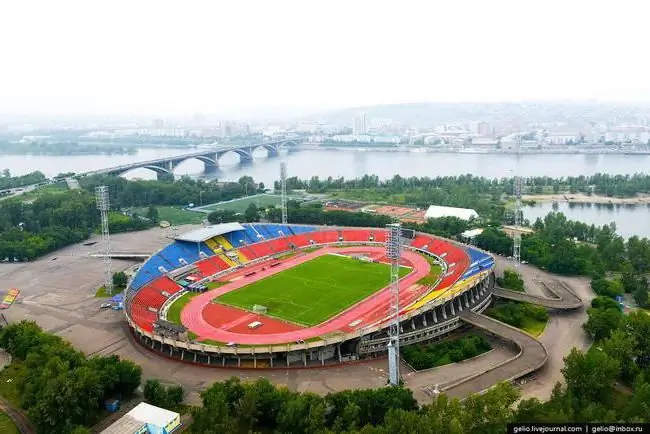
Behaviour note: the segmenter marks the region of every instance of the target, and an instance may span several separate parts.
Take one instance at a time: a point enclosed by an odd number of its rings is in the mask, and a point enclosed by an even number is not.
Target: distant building
[[[362,136],[368,134],[368,125],[367,118],[365,114],[360,114],[353,119],[353,129],[352,136]]]
[[[447,217],[456,217],[463,220],[469,220],[473,218],[478,218],[479,216],[475,210],[471,209],[441,206],[431,205],[425,213],[424,218],[429,219]]]

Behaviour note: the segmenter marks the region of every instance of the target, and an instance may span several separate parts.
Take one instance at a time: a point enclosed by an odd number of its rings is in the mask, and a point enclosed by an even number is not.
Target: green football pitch
[[[254,305],[267,306],[269,316],[309,326],[319,324],[388,285],[390,280],[389,265],[380,263],[365,262],[358,259],[329,254],[322,256],[225,294],[217,298],[218,302],[252,311]],[[404,276],[412,270],[406,267],[401,267],[399,276]]]

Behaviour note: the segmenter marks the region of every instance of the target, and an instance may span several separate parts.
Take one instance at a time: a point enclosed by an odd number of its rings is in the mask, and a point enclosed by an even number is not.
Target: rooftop
[[[197,243],[205,241],[216,236],[236,231],[245,230],[243,226],[235,222],[224,223],[197,229],[175,237],[176,240],[181,241]]]

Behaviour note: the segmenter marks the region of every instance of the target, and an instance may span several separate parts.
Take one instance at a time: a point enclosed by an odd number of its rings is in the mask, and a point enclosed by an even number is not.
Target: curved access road
[[[518,329],[484,315],[468,311],[459,314],[460,319],[467,323],[485,330],[515,344],[519,349],[519,354],[494,366],[485,371],[444,386],[440,390],[450,397],[463,399],[474,393],[479,393],[490,388],[501,381],[511,381],[536,371],[545,365],[549,355],[543,344],[530,335]]]
[[[495,287],[493,294],[498,297],[507,299],[539,305],[548,308],[563,310],[569,310],[578,309],[583,307],[583,300],[565,284],[559,281],[553,281],[549,282],[539,282],[544,289],[554,297],[545,297],[533,295],[527,293],[514,291],[498,287]]]

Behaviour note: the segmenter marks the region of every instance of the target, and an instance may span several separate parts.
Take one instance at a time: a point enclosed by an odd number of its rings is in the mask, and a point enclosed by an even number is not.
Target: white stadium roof
[[[452,217],[456,217],[465,220],[469,220],[472,218],[477,218],[479,215],[475,210],[471,209],[450,207],[431,205],[426,212],[424,217],[427,219],[433,218]]]
[[[237,231],[246,229],[241,224],[233,222],[231,223],[224,223],[194,230],[188,232],[179,236],[175,237],[176,240],[197,243],[205,241],[216,236],[231,232]]]

